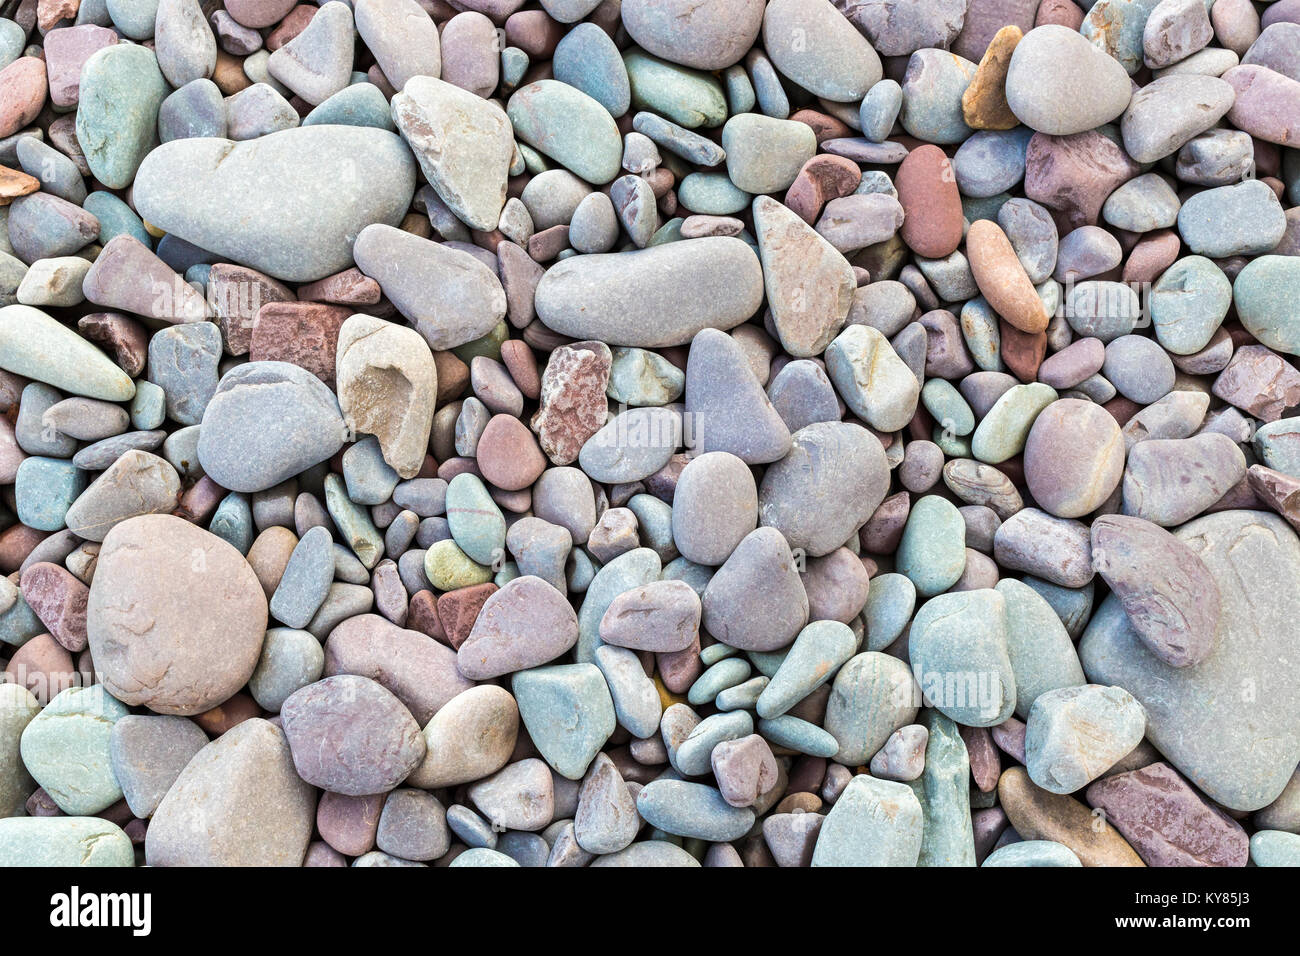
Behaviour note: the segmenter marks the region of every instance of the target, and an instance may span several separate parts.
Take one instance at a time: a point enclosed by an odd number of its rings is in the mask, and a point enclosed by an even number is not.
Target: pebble
[[[1124,473],[1124,444],[1116,421],[1099,406],[1080,399],[1060,399],[1047,405],[1034,420],[1024,444],[1024,466],[1028,489],[1042,509],[1062,518],[1079,518],[1092,512],[1102,505],[1117,488]]]
[[[185,766],[151,818],[145,844],[146,863],[151,866],[278,866],[301,865],[313,830],[315,795],[311,787],[297,775],[285,734],[271,722],[254,718],[241,722],[198,752]]]
[[[339,793],[358,795],[390,791],[420,764],[425,752],[425,742],[414,719],[398,699],[373,680],[355,675],[331,676],[294,692],[281,706],[281,719],[298,775],[308,783]]]
[[[678,780],[658,779],[644,786],[636,798],[636,812],[649,824],[671,834],[691,838],[720,842],[739,838],[753,825],[755,816],[752,810],[728,804],[717,789],[703,784]]]
[[[951,588],[961,576],[966,566],[964,521],[957,508],[946,499],[935,495],[927,495],[917,499],[910,512],[897,549],[896,569],[910,579],[920,597],[931,597]]]
[[[1082,803],[1069,796],[1054,794],[1035,786],[1023,768],[1015,767],[1004,772],[997,785],[1000,802],[1016,832],[1026,841],[1050,840],[1068,848],[1084,866],[1143,866],[1142,860],[1114,827],[1103,818],[1099,819]]]
[[[1174,534],[1202,559],[1218,586],[1222,611],[1213,651],[1195,667],[1174,668],[1150,653],[1129,624],[1117,597],[1109,597],[1098,609],[1080,645],[1080,655],[1090,679],[1105,681],[1113,668],[1126,668],[1119,685],[1130,691],[1148,711],[1148,736],[1175,768],[1212,799],[1229,809],[1257,809],[1278,796],[1291,772],[1283,767],[1297,741],[1281,730],[1291,705],[1285,695],[1293,675],[1273,659],[1267,693],[1250,702],[1230,693],[1208,710],[1206,702],[1224,687],[1255,678],[1254,647],[1267,647],[1275,635],[1267,621],[1287,612],[1288,594],[1254,591],[1252,583],[1297,559],[1295,535],[1279,517],[1258,512],[1228,510],[1207,516],[1180,527]],[[1187,732],[1185,724],[1192,707],[1206,719],[1194,735]]]
[[[1051,690],[1039,695],[1030,710],[1026,728],[1026,765],[1031,779],[1039,786],[1054,793],[1071,793],[1081,789],[1106,771],[1141,741],[1145,731],[1146,715],[1141,705],[1123,688],[1088,685]]]
[[[762,33],[766,51],[776,69],[797,84],[815,95],[834,102],[858,102],[882,76],[881,60],[872,44],[850,24],[828,0],[775,0],[764,11]]]
[[[1077,32],[1056,24],[1047,24],[1028,31],[1016,46],[1011,58],[1006,79],[1006,93],[1009,106],[1019,120],[1031,129],[1053,136],[1064,136],[1091,130],[1118,117],[1128,107],[1131,94],[1130,83],[1120,64]]]
[[[1015,713],[1026,720],[1034,702],[1041,694],[1054,690],[1080,686],[1085,683],[1085,677],[1069,633],[1052,605],[1033,587],[1021,580],[1005,578],[997,582],[995,589],[1003,598],[1007,611],[1007,651],[1016,679]]]
[[[1089,804],[1105,813],[1109,823],[1119,831],[1149,866],[1244,866],[1249,855],[1250,841],[1243,829],[1220,810],[1207,802],[1167,763],[1159,761],[1139,769],[1105,776],[1088,787],[1086,797]]]
[[[458,650],[458,669],[473,681],[510,673],[551,661],[575,645],[578,637],[577,615],[556,589],[539,578],[524,575],[511,581],[490,596],[482,608],[467,639]],[[524,633],[536,633],[543,639],[524,641],[520,639]]]
[[[840,748],[834,755],[837,762],[850,766],[866,763],[888,740],[895,731],[914,722],[917,713],[919,697],[914,679],[907,664],[886,654],[870,651],[856,655],[842,666],[835,677],[826,706],[825,729],[833,735]]]
[[[0,476],[7,486],[0,546],[0,626],[9,709],[0,718],[0,811],[37,824],[0,831],[0,852],[40,862],[104,862],[155,865],[1088,865],[1285,863],[1294,857],[1295,678],[1284,650],[1300,514],[1300,468],[1290,447],[1300,387],[1291,299],[1300,179],[1293,0],[1255,9],[1243,0],[1102,0],[1085,10],[1063,0],[717,0],[582,0],[343,3],[43,0],[0,20]],[[77,695],[107,703],[110,721],[59,713]]]
[[[911,370],[898,355],[883,333],[871,326],[854,324],[848,326],[831,342],[826,351],[827,373],[840,396],[851,410],[871,426],[885,432],[901,429],[914,416],[920,397],[920,384]]]
[[[580,339],[598,339],[608,344],[648,348],[687,344],[701,328],[731,329],[757,311],[762,300],[763,276],[759,260],[742,240],[731,237],[710,237],[667,243],[642,250],[568,258],[547,271],[537,288],[536,306],[539,319],[552,330]],[[723,289],[722,294],[682,301],[670,293],[666,276],[683,287]]]
[[[130,705],[145,704],[157,712],[186,715],[199,714],[230,697],[246,683],[256,665],[266,627],[266,597],[241,553],[214,535],[171,515],[147,515],[126,519],[108,533],[101,548],[87,607],[87,631],[102,683],[117,698]]]
[[[208,139],[182,139],[160,145],[142,162],[133,187],[137,208],[150,223],[192,243],[286,281],[313,281],[348,268],[354,262],[351,241],[365,225],[398,223],[414,190],[416,166],[402,139],[386,130],[346,126],[306,126],[270,134],[242,143]],[[262,190],[244,188],[248,182],[274,183],[280,206],[274,221],[264,221],[256,197]],[[255,235],[237,227],[243,216],[262,223]],[[365,172],[358,168],[357,156],[369,158]]]
[[[583,179],[594,184],[608,183],[618,175],[621,161],[621,139],[612,118],[599,102],[576,88],[554,80],[540,80],[519,89],[508,100],[506,111],[516,136]]]
[[[168,92],[168,83],[152,50],[137,44],[117,43],[105,46],[90,55],[82,64],[76,118],[76,139],[95,178],[109,189],[121,189],[131,184],[151,148],[159,108]]]
[[[0,863],[7,866],[110,867],[127,867],[135,865],[132,841],[122,829],[110,821],[90,816],[55,816],[33,817],[14,816],[0,820]]]
[[[127,707],[99,686],[82,688],[73,686],[56,694],[22,731],[20,747],[21,759],[27,771],[62,812],[74,817],[97,814],[122,798],[122,791],[110,764],[110,734],[114,723],[127,715]]]
[[[1261,343],[1276,351],[1291,354],[1300,354],[1300,329],[1289,320],[1287,313],[1288,303],[1300,287],[1300,273],[1294,256],[1264,255],[1250,261],[1238,274],[1232,285],[1231,298],[1243,326]]]
[[[222,377],[203,414],[197,454],[205,472],[224,487],[234,491],[255,492],[265,490],[334,454],[342,445],[344,426],[337,399],[318,378],[297,366],[282,362],[252,362],[235,368]]]
[[[1151,521],[1163,527],[1174,527],[1198,515],[1217,501],[1245,475],[1246,462],[1240,449],[1226,434],[1206,433],[1183,439],[1148,440],[1140,443],[1131,449],[1123,480],[1123,513]]]
[[[539,752],[555,772],[571,780],[579,780],[585,775],[592,761],[616,728],[616,718],[608,687],[598,668],[588,662],[519,670],[510,681],[522,720]]]
[[[923,822],[921,806],[911,788],[904,784],[859,774],[854,777],[835,802],[823,823],[812,857],[811,866],[915,866],[921,853]]]

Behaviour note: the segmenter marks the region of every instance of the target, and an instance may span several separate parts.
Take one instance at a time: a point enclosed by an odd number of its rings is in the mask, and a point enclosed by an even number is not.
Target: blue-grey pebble
[[[750,830],[755,818],[754,811],[748,808],[731,807],[716,788],[705,784],[663,778],[649,782],[637,795],[637,811],[652,826],[679,836],[719,842],[738,839]]]
[[[154,334],[149,343],[149,380],[164,389],[168,417],[182,425],[198,425],[203,419],[205,410],[217,389],[220,363],[223,353],[221,330],[213,322],[202,321],[171,326]]]
[[[1177,218],[1178,233],[1192,252],[1213,259],[1219,259],[1237,255],[1255,255],[1268,252],[1278,244],[1286,231],[1286,217],[1278,197],[1267,184],[1259,180],[1252,179],[1238,184],[1207,189],[1194,194],[1182,205]]]
[[[296,691],[320,679],[324,666],[324,651],[320,641],[309,632],[289,627],[268,629],[257,665],[249,681],[249,691],[260,707],[277,714],[283,702]]]
[[[606,31],[590,21],[578,24],[566,33],[557,45],[552,58],[552,68],[555,79],[568,84],[582,91],[605,107],[614,118],[620,117],[628,111],[632,97],[628,71],[614,41]]]
[[[1179,259],[1161,274],[1152,287],[1148,297],[1148,305],[1157,341],[1168,351],[1176,355],[1190,355],[1204,348],[1225,319],[1234,299],[1234,285],[1215,262],[1203,256],[1186,256]]]
[[[156,135],[158,110],[170,90],[153,51],[143,45],[121,43],[100,48],[86,60],[82,67],[76,123],[77,139],[95,179],[111,189],[122,189],[131,184]]]
[[[270,614],[289,628],[303,628],[309,623],[324,601],[334,577],[334,558],[332,537],[326,528],[317,526],[310,529],[301,537],[292,552],[280,580],[270,600]]]
[[[265,490],[319,462],[327,460],[342,446],[345,430],[335,395],[321,380],[301,367],[283,362],[251,362],[233,368],[223,376],[204,413],[196,451],[205,472],[222,486],[233,491],[254,492]]]
[[[454,477],[448,485],[446,496],[446,511],[451,533],[458,546],[473,560],[485,565],[492,565],[504,551],[506,539],[506,521],[500,509],[492,499],[481,479],[469,473],[463,473]]]

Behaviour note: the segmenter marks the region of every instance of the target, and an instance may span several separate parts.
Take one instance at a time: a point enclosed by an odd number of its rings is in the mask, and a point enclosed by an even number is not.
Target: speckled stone
[[[915,866],[920,855],[923,835],[923,816],[921,806],[911,788],[904,784],[880,780],[861,774],[854,777],[835,802],[823,823],[812,858],[811,866]]]
[[[1145,708],[1148,715],[1147,735],[1165,757],[1205,794],[1228,809],[1251,810],[1267,805],[1282,791],[1291,775],[1300,741],[1288,728],[1294,726],[1296,675],[1287,658],[1274,652],[1271,645],[1285,630],[1284,622],[1291,614],[1292,592],[1266,585],[1300,565],[1300,541],[1280,517],[1259,512],[1223,511],[1186,524],[1174,533],[1203,560],[1218,585],[1223,609],[1213,651],[1197,667],[1173,668],[1150,653],[1140,641],[1116,596],[1108,597],[1097,611],[1080,644],[1080,655],[1089,680],[1125,687]],[[1238,692],[1243,685],[1256,689],[1248,696]]]

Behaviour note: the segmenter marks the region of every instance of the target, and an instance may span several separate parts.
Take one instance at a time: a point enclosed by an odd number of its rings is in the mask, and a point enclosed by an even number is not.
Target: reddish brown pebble
[[[450,351],[434,351],[433,355],[437,376],[437,390],[436,405],[441,406],[461,395],[468,384],[470,378],[468,365]]]
[[[339,329],[354,311],[344,306],[305,302],[271,302],[261,307],[253,323],[249,352],[250,361],[282,361],[297,365],[311,372],[332,388],[335,384],[336,357]]]
[[[216,263],[210,270],[206,290],[207,301],[221,328],[226,349],[232,355],[248,354],[255,320],[260,309],[271,303],[295,300],[295,294],[279,281],[247,267],[225,263]]]
[[[1300,405],[1300,375],[1294,367],[1275,352],[1261,345],[1249,345],[1237,350],[1229,363],[1215,380],[1211,391],[1215,396],[1266,422],[1277,421],[1286,409]]]
[[[48,536],[48,532],[37,530],[21,524],[14,524],[0,533],[0,573],[7,575],[17,571],[26,558],[37,545]]]
[[[47,88],[47,75],[44,61],[36,57],[22,56],[0,70],[0,139],[11,136],[35,120],[39,114],[46,98]]]
[[[1164,229],[1145,234],[1133,247],[1123,268],[1122,277],[1123,282],[1148,283],[1154,282],[1177,259],[1181,246],[1181,240],[1178,234],[1172,230]]]
[[[998,224],[990,220],[981,219],[972,224],[967,235],[967,254],[975,280],[981,292],[998,314],[1020,330],[1032,334],[1046,330],[1050,317],[1006,234]]]
[[[966,746],[973,780],[980,792],[989,793],[996,789],[1001,770],[1001,761],[988,728],[959,726],[959,733]]]
[[[266,37],[265,46],[268,51],[274,52],[301,33],[312,19],[319,8],[309,4],[298,4],[286,13],[276,27]]]
[[[1092,783],[1086,790],[1086,801],[1094,808],[1103,812],[1107,821],[1114,826],[1149,866],[1222,866],[1245,867],[1249,856],[1249,838],[1241,826],[1198,794],[1189,783],[1167,763],[1157,762],[1140,769],[1107,777]]]
[[[1078,31],[1083,22],[1084,12],[1073,0],[1044,0],[1037,8],[1034,27],[1053,24],[1064,26],[1072,30]]]
[[[910,495],[905,491],[900,491],[884,500],[859,532],[860,543],[864,550],[874,554],[891,554],[897,549],[910,512]]]
[[[552,260],[564,249],[568,247],[569,242],[568,238],[569,226],[560,224],[533,234],[527,241],[527,251],[530,258],[539,263],[544,263]]]
[[[1300,532],[1300,478],[1274,470],[1262,465],[1254,464],[1247,469],[1247,480],[1250,488],[1259,499],[1279,514]]]
[[[1125,515],[1102,515],[1090,526],[1094,566],[1123,606],[1132,629],[1153,654],[1172,667],[1190,667],[1206,659],[1214,649],[1220,615],[1220,592],[1212,573],[1196,552],[1186,543],[1152,522]]]
[[[25,643],[14,651],[3,675],[5,682],[17,683],[31,692],[43,707],[62,691],[79,683],[79,675],[70,652],[49,634],[40,634]]]
[[[673,693],[685,693],[703,671],[703,666],[699,656],[701,647],[698,631],[691,645],[680,651],[655,654],[655,658],[659,676],[667,690]]]
[[[857,163],[843,157],[826,154],[820,154],[809,159],[803,166],[785,195],[784,204],[810,225],[815,223],[824,205],[831,200],[851,195],[861,181],[861,171]]]
[[[536,400],[540,397],[541,380],[535,356],[530,348],[521,340],[513,339],[501,344],[501,358],[515,384],[527,399]]]
[[[599,342],[580,342],[553,350],[540,382],[540,406],[531,423],[543,450],[555,465],[568,465],[576,460],[583,444],[605,424],[608,416],[608,402],[606,394],[612,359],[609,348]]]
[[[316,301],[334,304],[359,305],[372,305],[379,302],[382,294],[379,284],[373,279],[364,275],[359,269],[354,267],[299,287],[298,298],[304,301]]]
[[[1054,354],[1042,363],[1038,371],[1038,380],[1060,391],[1073,388],[1101,370],[1105,355],[1104,344],[1098,339],[1090,337],[1079,339]]]
[[[1035,132],[1026,148],[1025,196],[1063,214],[1072,228],[1096,224],[1103,203],[1116,188],[1139,174],[1141,169],[1118,144],[1095,130],[1064,136],[1050,136]]]
[[[854,131],[844,123],[826,114],[810,109],[802,109],[789,116],[791,121],[804,123],[813,129],[818,144],[830,139],[848,138],[854,136]]]
[[[86,606],[90,589],[62,566],[47,562],[38,562],[27,567],[22,574],[21,587],[23,596],[32,610],[58,642],[71,652],[79,652],[87,647],[86,622]]]
[[[262,716],[263,712],[254,699],[248,693],[240,692],[213,708],[194,716],[193,720],[211,737],[219,737],[237,725],[249,719]]]
[[[14,199],[37,191],[40,187],[40,181],[24,172],[0,165],[0,205],[7,205]]]
[[[408,606],[406,624],[408,628],[419,631],[446,645],[450,641],[441,623],[437,609],[437,599],[433,591],[424,589],[412,596]]]
[[[948,158],[938,146],[924,145],[910,152],[900,165],[895,178],[895,187],[905,215],[900,234],[903,240],[917,255],[928,258],[943,258],[955,251],[962,241],[964,216],[955,176]]]
[[[1000,343],[999,351],[1005,365],[1022,383],[1030,383],[1038,379],[1047,349],[1047,332],[1026,333],[1004,319],[999,319]]]
[[[462,588],[442,594],[437,600],[437,613],[448,642],[452,648],[458,650],[468,637],[483,605],[499,588],[491,582]]]
[[[362,796],[350,796],[326,791],[322,793],[316,812],[316,823],[321,836],[333,849],[348,856],[359,856],[373,849],[379,821],[386,795],[382,793]]]
[[[150,333],[141,322],[122,313],[102,312],[84,316],[78,320],[78,328],[86,338],[100,345],[129,376],[136,377],[143,371],[146,363]]]
[[[1013,716],[1002,724],[991,728],[990,732],[994,743],[1004,752],[1019,762],[1023,763],[1025,758],[1025,746],[1026,724]]]

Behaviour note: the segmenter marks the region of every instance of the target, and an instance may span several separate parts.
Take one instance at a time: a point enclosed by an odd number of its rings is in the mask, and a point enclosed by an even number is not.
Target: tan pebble
[[[1009,130],[1019,125],[1019,121],[1008,105],[1005,93],[1006,78],[1012,54],[1023,35],[1021,28],[1010,23],[996,33],[981,60],[974,78],[962,97],[963,118],[972,129]]]
[[[970,226],[967,238],[967,253],[973,275],[981,292],[996,312],[1020,330],[1033,334],[1044,331],[1049,323],[1050,317],[1008,238],[999,225],[991,220],[978,220]]]

